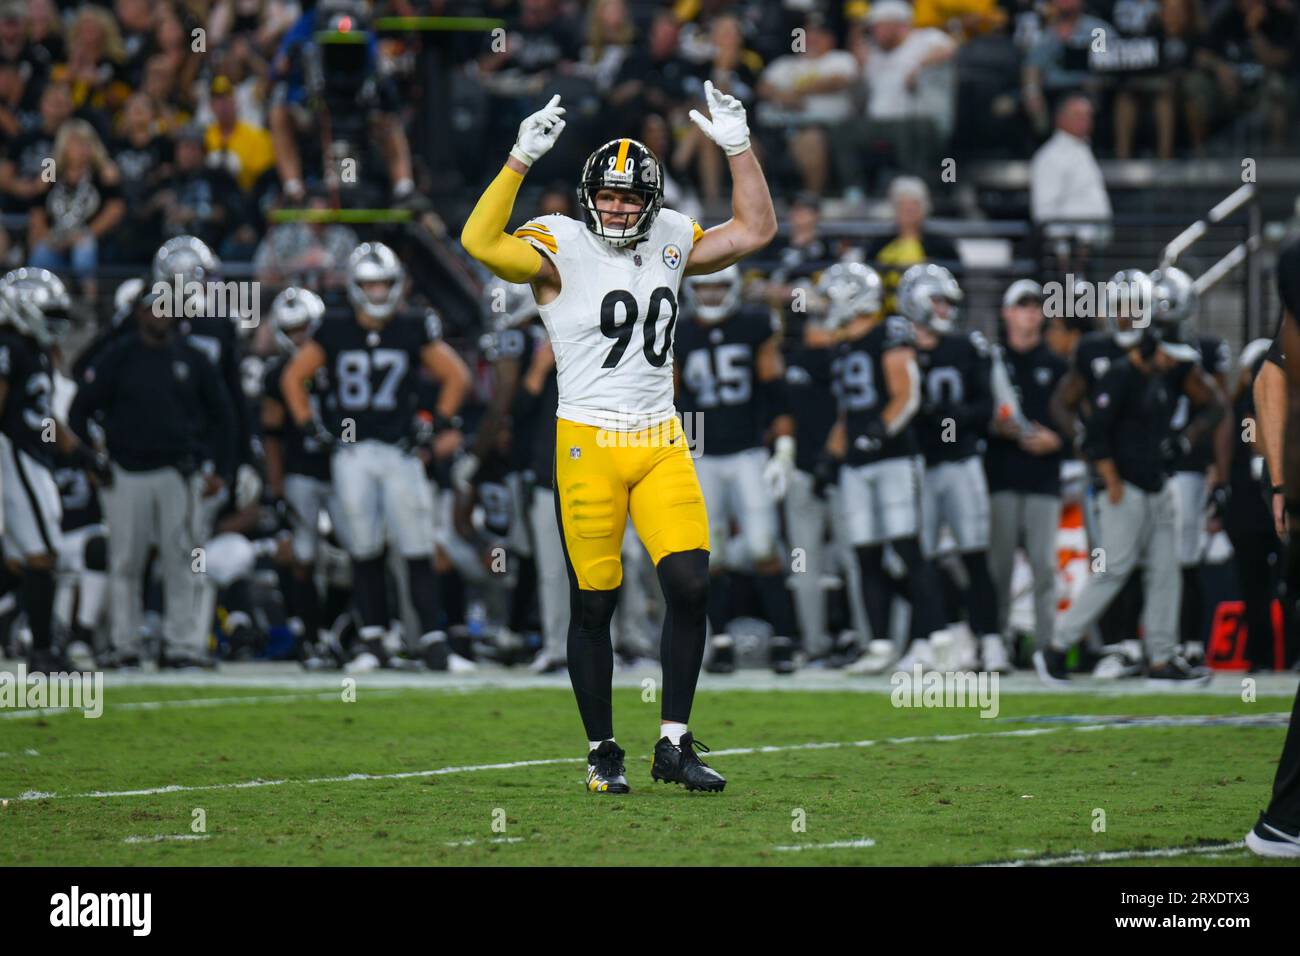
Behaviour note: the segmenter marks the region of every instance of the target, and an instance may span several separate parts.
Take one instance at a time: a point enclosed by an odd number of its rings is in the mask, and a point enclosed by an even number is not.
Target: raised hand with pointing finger
[[[509,154],[528,168],[548,152],[554,145],[565,126],[563,118],[566,109],[559,106],[560,96],[556,93],[545,107],[527,117],[520,125],[516,143]]]
[[[750,148],[750,137],[745,108],[736,97],[717,91],[710,80],[703,83],[710,117],[706,118],[696,110],[690,110],[689,118],[714,142],[721,147],[728,156],[737,156]]]

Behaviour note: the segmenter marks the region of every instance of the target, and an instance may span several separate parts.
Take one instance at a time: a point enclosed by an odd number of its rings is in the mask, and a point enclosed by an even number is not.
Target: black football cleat
[[[1153,665],[1149,670],[1146,683],[1148,687],[1174,687],[1178,686],[1195,687],[1208,685],[1212,679],[1212,674],[1208,668],[1192,666],[1180,657],[1177,656],[1159,665]]]
[[[171,652],[164,649],[159,658],[158,663],[159,670],[193,671],[204,670],[217,670],[217,662],[209,656],[198,656],[183,652],[179,653]]]
[[[713,674],[729,674],[734,673],[736,669],[734,640],[728,635],[716,635],[712,642],[712,653],[705,667],[706,671]]]
[[[1066,661],[1066,654],[1048,645],[1033,653],[1033,660],[1036,671],[1041,681],[1048,686],[1069,686],[1071,682]]]
[[[794,657],[794,643],[790,638],[782,637],[773,637],[769,645],[769,662],[773,672],[779,675],[793,674],[796,669],[796,663]]]
[[[48,675],[59,673],[71,673],[77,670],[67,656],[63,650],[33,648],[28,655],[26,668],[29,673],[40,673]]]
[[[653,780],[681,784],[689,790],[721,792],[727,783],[724,777],[701,760],[696,751],[709,752],[709,748],[694,739],[692,734],[688,732],[682,735],[680,745],[673,745],[667,737],[662,737],[656,744],[651,771]]]
[[[612,739],[601,742],[599,747],[589,752],[586,788],[589,793],[627,794],[631,791],[625,777],[624,752]]]

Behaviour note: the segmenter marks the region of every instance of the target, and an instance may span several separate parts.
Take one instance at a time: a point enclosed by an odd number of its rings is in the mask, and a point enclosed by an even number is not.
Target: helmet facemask
[[[721,321],[733,314],[740,304],[741,294],[741,278],[738,269],[733,265],[716,273],[688,277],[684,284],[684,304],[695,318],[706,323],[713,324]]]
[[[395,313],[405,291],[406,274],[403,266],[391,249],[382,243],[362,243],[351,255],[348,268],[347,291],[350,302],[356,309],[381,322],[387,322]],[[387,290],[378,298],[372,297],[365,287],[377,283],[387,284]]]
[[[57,343],[68,333],[73,323],[70,298],[62,281],[54,273],[42,268],[23,267],[7,273],[0,281],[0,286],[11,299],[13,325],[44,347]]]
[[[324,303],[316,293],[310,290],[290,286],[277,295],[271,306],[273,332],[277,344],[284,353],[292,352],[298,347],[292,336],[300,330],[306,329],[309,335],[318,327],[323,318],[325,310]]]
[[[1143,343],[1146,330],[1150,324],[1153,287],[1151,277],[1140,269],[1125,269],[1115,274],[1108,282],[1106,317],[1113,341],[1122,349],[1130,349]],[[1112,301],[1115,308],[1109,307]]]
[[[917,326],[928,329],[939,335],[947,334],[955,328],[959,315],[958,305],[963,299],[962,290],[949,270],[932,263],[913,265],[904,272],[899,282],[896,295],[899,311]]]
[[[883,283],[876,271],[863,263],[838,263],[831,266],[822,273],[818,280],[815,292],[819,308],[824,306],[823,326],[832,330],[840,328],[859,316],[868,316],[878,314],[883,306]]]
[[[658,159],[645,145],[633,140],[622,139],[611,141],[594,152],[585,163],[577,197],[589,230],[615,248],[623,248],[644,239],[649,234],[663,202],[662,169]],[[603,188],[635,193],[642,201],[641,209],[629,225],[625,221],[633,216],[632,212],[614,214],[623,218],[625,225],[621,227],[606,226],[595,197]]]

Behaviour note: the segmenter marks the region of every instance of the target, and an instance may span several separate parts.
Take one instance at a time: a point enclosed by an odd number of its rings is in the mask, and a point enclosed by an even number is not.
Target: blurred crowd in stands
[[[103,267],[139,265],[170,235],[197,234],[228,262],[250,262],[273,283],[307,271],[327,274],[356,239],[349,229],[293,222],[271,228],[276,208],[427,205],[455,220],[464,195],[439,192],[449,169],[473,195],[521,119],[554,91],[565,95],[571,130],[534,179],[558,184],[543,200],[555,211],[569,211],[573,178],[582,157],[603,140],[630,131],[659,153],[669,171],[667,205],[696,213],[717,212],[728,192],[723,161],[687,119],[707,80],[745,101],[774,191],[780,197],[882,197],[900,172],[941,184],[946,160],[1030,159],[1043,143],[1059,140],[1039,168],[1072,168],[1080,153],[1102,158],[1264,155],[1293,147],[1300,86],[1300,18],[1293,0],[875,0],[386,0],[372,7],[361,0],[114,0],[109,4],[2,0],[0,18],[0,257],[71,274],[89,295]],[[436,31],[408,30],[391,17],[492,17]],[[318,31],[355,32],[363,43],[326,43]],[[1052,214],[1034,198],[1035,218]]]

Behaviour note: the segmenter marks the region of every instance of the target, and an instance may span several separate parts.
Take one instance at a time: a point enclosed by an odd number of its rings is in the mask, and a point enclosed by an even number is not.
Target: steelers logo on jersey
[[[675,244],[670,243],[665,246],[662,254],[663,260],[668,267],[672,269],[677,269],[680,264],[682,256],[680,247]]]

